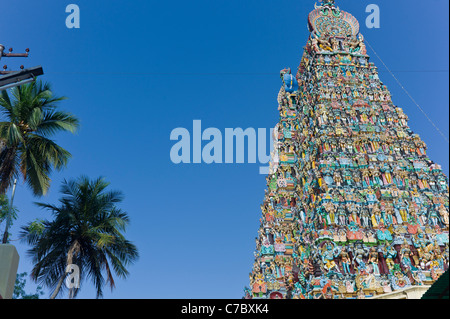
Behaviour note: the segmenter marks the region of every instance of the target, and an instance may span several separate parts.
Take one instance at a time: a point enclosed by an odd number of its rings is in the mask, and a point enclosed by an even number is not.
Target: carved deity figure
[[[339,269],[337,265],[334,260],[338,255],[339,257],[340,249],[338,246],[333,247],[332,243],[328,243],[323,246],[321,253],[321,257],[322,261],[324,264],[325,269],[329,271],[336,270],[334,271],[339,271]]]

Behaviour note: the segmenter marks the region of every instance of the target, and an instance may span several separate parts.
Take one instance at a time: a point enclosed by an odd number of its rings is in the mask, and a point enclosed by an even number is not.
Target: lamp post
[[[6,71],[7,66],[4,66],[5,71],[0,71],[0,88],[0,92],[4,90],[25,84],[34,81],[38,75],[39,76],[43,74],[43,70],[41,66],[31,67],[33,68],[23,69],[23,66],[21,66],[21,71]],[[15,178],[14,182],[9,210],[6,222],[6,226],[2,242],[4,244],[6,244],[8,239],[8,230],[10,226],[12,214],[12,206],[15,192],[16,184],[17,180]],[[5,47],[0,43],[0,59],[3,57],[28,57],[29,49],[25,49],[26,53],[12,53],[13,49],[11,48],[9,49],[9,53],[4,53]]]
[[[16,185],[17,180],[15,178],[14,182],[10,204],[7,218],[5,231],[2,243],[0,245],[0,299],[11,299],[13,294],[19,261],[19,255],[16,248],[14,246],[7,243],[8,237],[8,229],[11,222],[12,209],[12,205],[14,197]]]
[[[16,249],[13,245],[8,244],[8,231],[11,223],[13,202],[14,198],[17,180],[15,178],[13,186],[11,199],[7,217],[5,230],[2,241],[0,244],[0,299],[11,299],[13,294],[19,261],[19,256]],[[20,67],[21,71],[7,71],[7,66],[3,67],[4,71],[0,71],[0,92],[4,90],[19,86],[34,81],[36,77],[43,74],[43,70],[41,66],[34,67],[26,69],[22,66]],[[29,49],[25,49],[26,53],[12,53],[12,48],[9,49],[9,53],[4,53],[5,47],[0,44],[0,61],[2,57],[28,57]],[[1,142],[0,144],[0,152],[2,148]]]
[[[7,67],[5,64],[4,71],[0,71],[0,91],[25,84],[34,81],[38,75],[39,76],[43,74],[43,70],[41,66],[32,67],[32,68],[23,69],[23,66],[21,66],[21,71],[6,71]],[[5,46],[0,43],[0,61],[4,57],[8,58],[15,57],[28,57],[29,53],[29,49],[27,48],[25,53],[14,53],[12,48],[9,49],[9,53],[5,53]]]
[[[22,85],[31,82],[35,80],[37,76],[43,75],[43,70],[41,66],[37,66],[31,68],[25,69],[18,71],[11,72],[5,71],[0,72],[7,75],[0,76],[0,91],[2,91],[13,87]]]

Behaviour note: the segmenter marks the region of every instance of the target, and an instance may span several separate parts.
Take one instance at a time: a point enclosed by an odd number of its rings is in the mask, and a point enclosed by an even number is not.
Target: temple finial
[[[335,0],[320,0],[320,1],[322,4],[322,6],[326,6],[333,7],[335,6]]]
[[[321,8],[338,9],[335,5],[335,0],[319,0],[319,7],[315,2],[314,7],[316,9]]]

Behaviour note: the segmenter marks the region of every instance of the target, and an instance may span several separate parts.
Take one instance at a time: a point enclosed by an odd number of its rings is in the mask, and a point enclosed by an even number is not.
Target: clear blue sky
[[[0,42],[20,53],[29,46],[31,58],[19,60],[4,59],[0,62],[16,70],[21,63],[28,67],[42,64],[45,74],[42,79],[51,82],[55,93],[69,97],[60,107],[80,117],[82,127],[76,135],[62,134],[56,140],[74,155],[66,170],[52,174],[53,182],[49,195],[37,200],[22,182],[18,184],[15,203],[21,213],[12,230],[12,239],[17,239],[19,227],[36,218],[50,218],[50,214],[35,207],[33,201],[56,203],[61,180],[85,174],[91,177],[105,176],[112,188],[124,191],[125,199],[121,207],[129,213],[132,221],[126,236],[139,247],[141,259],[129,269],[131,274],[127,280],[117,280],[114,292],[105,287],[105,298],[241,298],[251,268],[266,178],[259,174],[259,164],[173,164],[168,154],[174,142],[168,138],[175,127],[191,128],[193,119],[201,119],[203,127],[230,128],[271,128],[278,120],[276,99],[281,83],[278,72],[286,67],[296,70],[308,37],[307,15],[314,7],[314,0],[218,0],[166,1],[140,0],[126,1],[50,0],[34,1],[16,0],[1,3]],[[350,12],[360,21],[362,33],[416,101],[448,138],[449,126],[449,84],[448,1],[390,0],[336,0],[341,9]],[[449,145],[425,118],[369,49],[367,50],[380,71],[380,78],[392,92],[394,103],[403,108],[410,119],[409,125],[427,144],[429,157],[441,165],[448,176]],[[67,29],[65,7],[71,3],[79,4],[81,12],[81,29]],[[367,29],[365,7],[372,3],[378,4],[381,11],[381,29]],[[21,256],[19,271],[30,273],[32,266],[25,252],[30,247],[13,240]],[[86,283],[78,297],[93,298],[96,292]],[[32,291],[34,284],[26,289]]]

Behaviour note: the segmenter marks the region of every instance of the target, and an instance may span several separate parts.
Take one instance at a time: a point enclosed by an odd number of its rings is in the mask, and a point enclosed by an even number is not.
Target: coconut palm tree
[[[61,188],[62,197],[58,206],[41,203],[35,203],[40,207],[53,213],[54,219],[50,221],[33,222],[23,227],[21,234],[26,242],[33,247],[28,252],[34,264],[31,274],[33,280],[48,287],[54,291],[51,296],[53,300],[61,291],[69,289],[69,298],[75,297],[80,289],[76,287],[68,287],[62,283],[69,278],[74,264],[79,269],[79,283],[88,278],[95,285],[97,298],[102,297],[105,283],[113,289],[115,285],[113,270],[118,277],[126,278],[129,273],[126,267],[138,259],[138,250],[130,241],[126,240],[122,233],[129,222],[128,214],[116,207],[123,197],[120,191],[105,191],[109,183],[100,178],[91,181],[83,176],[76,180],[64,181]]]
[[[17,218],[17,213],[18,211],[16,207],[12,206],[11,207],[11,202],[9,198],[4,194],[0,194],[0,226],[4,220],[5,222],[6,220],[7,227],[5,227],[5,230],[3,238],[1,242],[1,243],[5,244],[8,243],[7,239],[9,235],[8,229],[12,226],[12,224]]]
[[[7,90],[2,91],[0,97],[0,123],[0,194],[4,194],[11,185],[14,179],[21,175],[31,189],[34,195],[39,196],[46,194],[50,185],[50,174],[53,168],[59,170],[66,166],[71,154],[63,148],[50,139],[56,133],[62,131],[75,132],[79,125],[78,119],[70,113],[57,110],[58,102],[67,98],[54,96],[48,83],[33,82],[11,89],[9,94]]]

